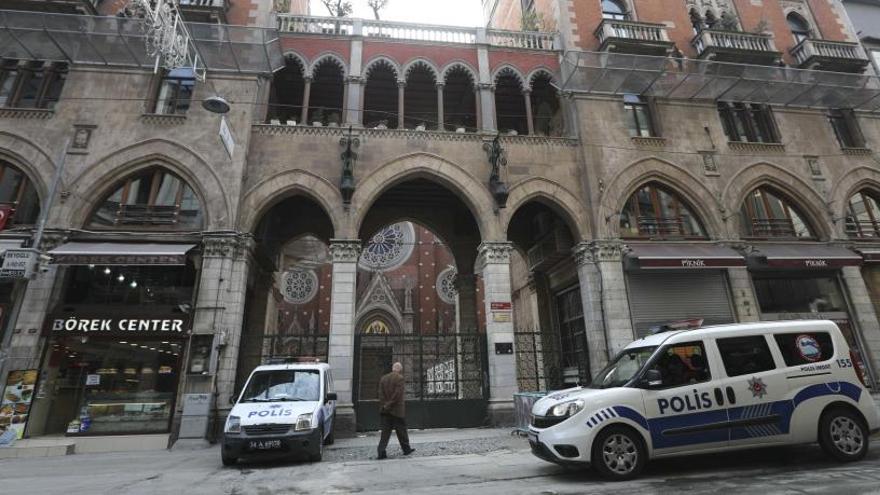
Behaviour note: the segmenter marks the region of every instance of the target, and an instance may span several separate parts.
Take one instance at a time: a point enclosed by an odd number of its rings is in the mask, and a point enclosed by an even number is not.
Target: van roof
[[[696,329],[663,332],[647,336],[630,343],[626,348],[650,346],[657,346],[667,343],[685,342],[693,339],[710,338],[719,338],[737,336],[804,331],[815,331],[820,330],[829,331],[838,330],[836,324],[829,320],[792,320],[790,321],[766,321],[754,323],[743,323],[707,326]]]
[[[313,362],[309,363],[289,363],[257,366],[253,371],[263,371],[286,370],[315,370],[320,369],[325,370],[329,370],[330,368],[329,364],[325,363],[318,363]]]

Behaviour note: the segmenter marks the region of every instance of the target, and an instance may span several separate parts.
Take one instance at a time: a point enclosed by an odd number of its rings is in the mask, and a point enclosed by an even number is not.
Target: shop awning
[[[643,269],[712,269],[746,267],[746,261],[742,254],[730,248],[713,245],[691,244],[647,244],[645,245],[630,245],[631,249],[627,255],[630,259],[637,261],[639,267]]]
[[[117,243],[69,242],[49,251],[53,263],[61,265],[184,265],[186,261],[186,253],[193,248],[194,244],[125,243]]]
[[[861,254],[864,262],[867,263],[880,263],[880,248],[857,248],[856,251]]]
[[[837,246],[801,244],[786,244],[779,245],[756,246],[756,250],[748,257],[764,267],[775,268],[815,269],[841,268],[847,266],[860,266],[863,261],[862,256],[852,250]]]
[[[0,256],[4,255],[7,249],[16,248],[21,248],[23,243],[23,239],[0,239]]]

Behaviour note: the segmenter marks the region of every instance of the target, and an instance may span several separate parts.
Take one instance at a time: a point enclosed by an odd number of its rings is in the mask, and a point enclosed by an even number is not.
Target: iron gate
[[[362,334],[355,337],[354,399],[358,431],[378,429],[380,424],[378,398],[378,383],[383,374],[390,372],[393,362],[402,362],[406,384],[406,421],[410,428],[473,427],[486,425],[488,396],[486,346],[485,335],[477,333],[450,333],[427,335],[399,334]]]

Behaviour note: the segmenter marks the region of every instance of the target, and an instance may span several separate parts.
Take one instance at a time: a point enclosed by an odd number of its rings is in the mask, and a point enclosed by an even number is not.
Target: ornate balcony
[[[401,40],[461,44],[474,44],[483,43],[495,46],[533,50],[554,50],[559,48],[556,33],[544,32],[527,32],[458,27],[356,19],[293,15],[277,15],[278,30],[283,33],[310,34],[330,36],[362,36],[368,39]]]
[[[226,23],[226,13],[229,7],[229,0],[179,0],[179,6],[181,14],[187,22],[193,22]]]
[[[839,72],[862,73],[870,62],[860,44],[848,42],[841,42],[812,39],[806,39],[790,50],[791,55],[795,58],[798,68]]]
[[[771,35],[709,29],[705,29],[696,35],[691,42],[698,54],[698,58],[726,62],[761,65],[775,65],[780,61],[782,53],[778,51]]]
[[[44,12],[63,13],[75,13],[91,15],[98,15],[98,6],[103,0],[8,0],[3,3],[3,9],[12,10],[32,11],[36,10]]]
[[[672,50],[675,44],[668,37],[666,26],[662,24],[657,24],[622,20],[604,19],[593,34],[600,40],[600,51],[606,51],[620,53],[663,56],[668,55]]]

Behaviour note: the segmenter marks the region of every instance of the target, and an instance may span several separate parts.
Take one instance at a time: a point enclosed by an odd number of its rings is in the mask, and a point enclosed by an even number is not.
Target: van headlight
[[[310,413],[308,414],[302,414],[298,416],[295,427],[295,431],[299,431],[310,430],[312,427],[312,414]]]
[[[227,419],[224,431],[227,433],[241,433],[241,426],[240,417],[236,416],[229,416]]]
[[[576,399],[578,400],[569,401],[558,404],[550,409],[550,416],[557,417],[569,417],[574,415],[583,410],[585,403],[582,399]]]

